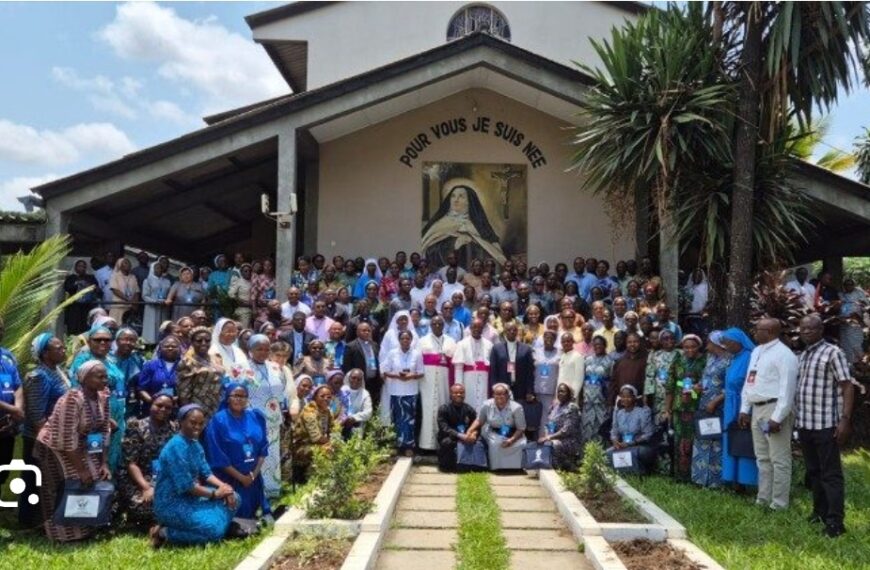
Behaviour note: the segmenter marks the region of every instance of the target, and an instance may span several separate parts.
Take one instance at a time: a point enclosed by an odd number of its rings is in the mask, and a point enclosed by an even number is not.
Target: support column
[[[45,237],[47,238],[62,234],[68,234],[70,219],[70,214],[52,206],[49,201],[45,206],[46,214]],[[48,305],[42,311],[44,316],[62,303],[64,292],[62,286],[58,286]],[[65,331],[65,320],[62,312],[55,322],[54,327],[55,334],[61,337]]]
[[[667,297],[666,301],[675,320],[678,314],[679,274],[679,244],[675,234],[675,227],[672,221],[670,213],[663,215],[660,221],[659,252],[659,271]]]
[[[278,150],[277,197],[276,212],[289,213],[291,209],[292,197],[296,190],[296,166],[297,162],[296,151],[296,130],[289,128],[279,133]],[[276,280],[279,293],[285,291],[289,285],[294,265],[295,255],[295,230],[296,214],[279,216],[276,232]]]
[[[823,258],[823,271],[831,273],[835,287],[841,287],[844,276],[844,269],[843,258],[838,256],[833,256]]]

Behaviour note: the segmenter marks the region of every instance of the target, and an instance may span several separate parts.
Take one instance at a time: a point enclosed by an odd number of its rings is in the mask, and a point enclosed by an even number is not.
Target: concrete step
[[[556,508],[552,500],[548,498],[511,498],[499,497],[495,500],[502,513],[517,512],[539,512],[556,513]]]
[[[560,516],[556,513],[520,512],[503,512],[501,515],[501,524],[503,529],[557,530],[565,528],[564,523]]]
[[[565,551],[551,552],[529,551],[515,551],[511,553],[511,570],[549,570],[560,569],[583,570],[592,570],[592,566],[588,560],[579,551],[575,550],[574,552]]]
[[[572,535],[566,530],[539,530],[517,529],[503,529],[503,534],[506,540],[508,549],[514,551],[578,551],[578,544]]]
[[[450,550],[459,542],[456,529],[404,529],[400,528],[390,530],[385,538],[384,549],[427,550]]]
[[[456,566],[456,554],[451,550],[382,550],[379,554],[375,569],[380,570],[407,570],[417,568],[432,570],[453,570]]]
[[[409,511],[456,511],[456,499],[453,497],[424,497],[404,496],[398,501],[397,509],[400,511],[404,510]]]
[[[397,511],[394,522],[398,527],[405,528],[438,529],[454,529],[458,528],[457,512],[412,511]]]
[[[402,497],[456,497],[456,485],[427,485],[405,484],[402,490]]]

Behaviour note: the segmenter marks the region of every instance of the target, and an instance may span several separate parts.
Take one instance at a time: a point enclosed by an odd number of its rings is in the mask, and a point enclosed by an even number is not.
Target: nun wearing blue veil
[[[269,450],[268,433],[265,419],[262,413],[249,407],[249,392],[247,387],[240,383],[229,383],[225,388],[224,397],[220,409],[211,419],[205,431],[205,447],[210,466],[218,478],[231,486],[241,498],[236,516],[249,519],[256,518],[258,509],[262,511],[262,516],[271,514],[271,509],[265,494],[262,469]]]
[[[725,396],[723,418],[723,427],[726,427],[738,419],[741,403],[741,394],[750,361],[750,357],[755,345],[744,331],[736,327],[725,330],[721,336],[721,341],[726,350],[733,355],[732,359],[727,369],[725,379]],[[758,479],[758,473],[756,461],[751,458],[733,456],[729,454],[728,436],[727,431],[723,429],[721,481],[725,483],[734,483],[742,485],[757,485]]]

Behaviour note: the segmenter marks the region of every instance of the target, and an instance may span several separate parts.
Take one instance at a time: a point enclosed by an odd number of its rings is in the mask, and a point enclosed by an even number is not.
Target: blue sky
[[[0,73],[5,83],[0,92],[0,209],[21,209],[16,197],[25,194],[28,187],[112,160],[132,151],[153,145],[203,126],[201,116],[288,92],[286,85],[261,47],[252,42],[243,16],[279,5],[271,2],[204,2],[119,4],[110,2],[0,2]],[[831,127],[825,143],[849,151],[854,137],[862,132],[862,125],[870,126],[870,94],[864,89],[843,99],[831,115]]]

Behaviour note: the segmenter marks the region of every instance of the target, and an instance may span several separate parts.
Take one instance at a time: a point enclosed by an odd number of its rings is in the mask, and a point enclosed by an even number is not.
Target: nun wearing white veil
[[[392,350],[400,348],[398,336],[401,331],[407,330],[411,332],[413,338],[412,342],[411,349],[416,349],[419,341],[419,337],[411,324],[410,313],[406,310],[402,310],[397,312],[393,317],[381,343],[378,358],[381,363],[386,361]],[[390,397],[389,392],[386,388],[382,390],[379,409],[379,414],[381,422],[385,425],[391,425]]]
[[[237,344],[237,340],[239,333],[239,328],[236,322],[227,318],[221,318],[214,326],[209,354],[213,364],[224,369],[225,378],[232,380],[242,381],[253,377],[253,371],[246,355]]]

